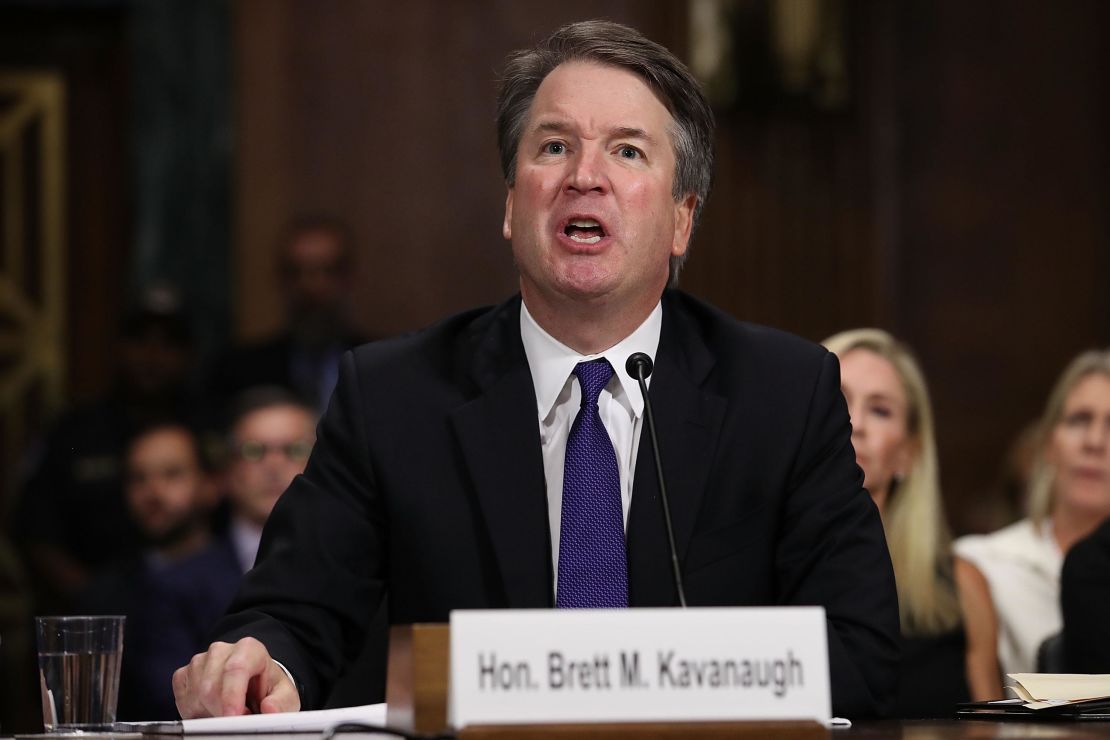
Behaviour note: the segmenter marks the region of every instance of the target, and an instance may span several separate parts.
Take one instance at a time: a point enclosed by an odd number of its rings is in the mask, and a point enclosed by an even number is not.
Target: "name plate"
[[[775,720],[812,719],[829,724],[831,707],[825,610],[821,607],[754,607],[738,608],[567,610],[491,610],[451,612],[449,721],[456,729],[472,724],[514,724],[608,722]]]

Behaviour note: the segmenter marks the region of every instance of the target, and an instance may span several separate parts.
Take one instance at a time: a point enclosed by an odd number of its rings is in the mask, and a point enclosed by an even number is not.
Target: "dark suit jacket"
[[[1091,535],[1073,546],[1065,558],[1061,576],[1061,597],[1065,666],[1067,672],[1110,674],[1110,644],[1106,639],[1107,627],[1110,623],[1110,518]]]
[[[261,341],[230,348],[217,358],[206,380],[208,394],[220,407],[212,413],[218,417],[218,412],[245,390],[261,386],[277,386],[285,388],[315,408],[320,406],[320,386],[327,371],[322,364],[313,369],[297,367],[298,358],[309,352],[289,333],[283,333]],[[334,371],[334,358],[347,349],[363,343],[367,339],[354,335],[345,335],[339,342],[325,350]],[[227,419],[213,418],[212,424],[226,423]],[[323,356],[316,361],[325,362]]]
[[[126,614],[124,642],[117,715],[120,720],[170,720],[178,718],[171,683],[173,671],[188,662],[194,654],[208,648],[209,633],[227,608],[238,588],[242,575],[231,541],[220,537],[200,551],[174,563],[156,566],[143,558],[136,558],[105,570],[96,579],[77,605],[82,614]]]
[[[444,622],[452,608],[551,607],[553,602],[551,551],[535,394],[519,331],[519,296],[498,307],[465,313],[417,334],[360,347],[343,359],[339,383],[306,470],[279,501],[264,534],[260,559],[223,625],[227,640],[254,634],[298,678],[305,707],[317,706],[342,663],[359,647],[360,629],[387,590],[391,623]],[[833,712],[858,718],[887,710],[894,690],[899,630],[895,589],[881,523],[855,462],[836,359],[822,348],[774,330],[743,324],[679,292],[663,298],[663,324],[651,390],[688,600],[691,605],[822,605],[828,610]],[[632,606],[676,605],[649,439],[644,434],[638,456],[627,533],[630,599]]]

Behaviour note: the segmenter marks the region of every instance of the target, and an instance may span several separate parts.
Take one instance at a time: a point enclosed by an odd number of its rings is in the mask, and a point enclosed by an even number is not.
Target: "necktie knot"
[[[581,404],[583,408],[597,405],[600,392],[606,387],[614,372],[612,366],[605,358],[594,360],[577,364],[573,372],[578,378],[582,392]]]

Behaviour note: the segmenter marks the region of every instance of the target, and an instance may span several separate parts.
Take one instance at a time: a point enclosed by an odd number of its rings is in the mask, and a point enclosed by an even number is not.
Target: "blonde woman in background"
[[[1052,390],[1039,426],[1035,460],[1029,485],[1027,518],[988,535],[961,537],[955,544],[957,555],[975,564],[986,577],[999,622],[998,647],[1003,673],[1028,672],[1037,670],[1036,652],[1044,640],[1060,631],[1062,624],[1059,595],[1062,560],[1073,544],[1091,534],[1110,513],[1110,434],[1105,420],[1110,417],[1110,351],[1085,351],[1068,365]]]
[[[869,491],[882,516],[897,582],[903,642],[903,652],[896,714],[902,717],[950,717],[958,701],[998,699],[1002,696],[996,649],[996,621],[984,578],[973,565],[954,559],[941,499],[932,409],[923,375],[911,352],[887,333],[876,329],[858,329],[837,334],[823,343],[840,358],[842,387],[851,415],[853,445]]]

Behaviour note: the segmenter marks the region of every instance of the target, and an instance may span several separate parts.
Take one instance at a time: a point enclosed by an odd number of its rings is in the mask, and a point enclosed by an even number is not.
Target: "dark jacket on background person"
[[[239,586],[242,575],[234,550],[228,538],[220,537],[195,554],[167,564],[149,555],[132,559],[109,568],[100,574],[77,604],[84,614],[126,614],[117,717],[122,721],[164,721],[178,718],[171,681],[173,672],[210,645],[212,629],[223,614]]]

